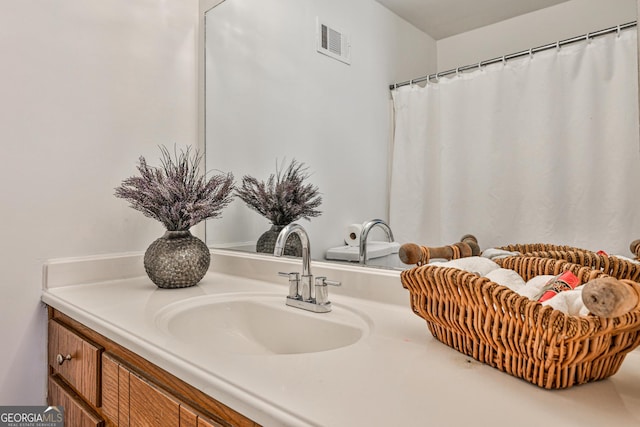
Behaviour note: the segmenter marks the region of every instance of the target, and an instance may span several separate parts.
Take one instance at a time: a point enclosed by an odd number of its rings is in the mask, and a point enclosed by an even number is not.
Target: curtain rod
[[[585,41],[596,37],[631,28],[636,26],[637,21],[628,22],[628,23],[589,33],[579,36],[529,49],[495,58],[489,60],[481,61],[478,63],[464,66],[402,82],[389,85],[389,89],[393,90],[400,87],[439,78],[445,76],[475,69],[479,69],[483,66],[505,61],[516,58],[528,55],[532,55],[538,52],[563,46],[581,41]]]

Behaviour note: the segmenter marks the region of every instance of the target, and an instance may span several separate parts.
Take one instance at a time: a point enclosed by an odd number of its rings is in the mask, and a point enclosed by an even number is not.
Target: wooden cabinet
[[[130,419],[130,425],[136,426],[165,427],[180,426],[180,403],[166,393],[159,389],[151,383],[134,374],[130,374],[130,392],[129,397]]]
[[[98,386],[98,376],[100,364],[100,356],[102,348],[93,344],[56,321],[51,319],[49,326],[49,365],[52,371],[60,376],[74,388],[91,403],[95,406],[100,406],[100,390]]]
[[[180,427],[216,427],[220,425],[195,413],[187,407],[181,406],[180,411]]]
[[[101,391],[99,384],[99,375],[102,347],[96,345],[62,324],[52,319],[49,323],[48,334],[48,361],[49,367],[48,390],[48,404],[65,407],[65,425],[70,427],[101,426],[105,423],[95,409],[100,406]]]
[[[64,384],[58,375],[53,375],[48,377],[48,388],[49,404],[51,405],[64,407],[65,417],[65,426],[72,427],[100,427],[104,425],[103,419],[89,406],[84,403],[82,398]]]
[[[223,427],[223,425],[207,418],[142,376],[134,372],[130,368],[110,354],[104,354],[103,359],[103,413],[110,422],[121,427],[133,426],[166,427],[180,426],[207,427]]]
[[[54,309],[50,308],[49,313],[49,405],[64,405],[66,413],[65,424],[71,427],[115,426],[122,427],[260,427],[256,423],[198,390],[134,353]]]

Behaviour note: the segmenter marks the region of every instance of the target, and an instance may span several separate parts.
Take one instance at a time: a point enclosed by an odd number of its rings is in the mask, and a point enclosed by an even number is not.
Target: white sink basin
[[[238,354],[288,354],[311,353],[336,349],[354,344],[369,332],[370,322],[363,316],[354,311],[339,305],[333,304],[333,310],[328,313],[314,313],[285,305],[285,296],[270,294],[242,294],[213,295],[192,298],[168,306],[157,315],[156,321],[159,327],[179,342],[196,348],[200,351],[224,352]]]

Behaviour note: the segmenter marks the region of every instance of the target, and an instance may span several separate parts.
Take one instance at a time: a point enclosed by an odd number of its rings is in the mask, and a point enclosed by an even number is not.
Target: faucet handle
[[[317,276],[315,279],[315,285],[318,286],[324,286],[328,285],[335,286],[341,286],[341,282],[327,279],[325,276]]]
[[[341,282],[330,280],[323,276],[319,276],[315,278],[315,288],[316,304],[325,305],[329,305],[330,303],[328,300],[328,292],[327,285],[336,286],[341,286]]]
[[[278,275],[282,277],[284,277],[291,278],[292,276],[296,278],[299,278],[299,273],[297,272],[288,272],[290,273],[284,272],[278,272]]]
[[[323,278],[323,282],[327,285],[336,286],[336,287],[341,286],[341,282],[337,281],[330,280],[325,278]]]
[[[298,272],[292,272],[288,273],[284,272],[278,272],[278,275],[282,277],[287,277],[289,280],[289,298],[297,298],[299,294],[298,289],[300,281],[300,276]]]

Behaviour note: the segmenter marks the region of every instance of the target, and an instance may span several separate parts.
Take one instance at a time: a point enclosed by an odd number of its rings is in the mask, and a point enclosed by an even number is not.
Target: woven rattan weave
[[[625,315],[609,319],[593,316],[570,316],[531,300],[485,277],[454,268],[425,265],[403,271],[401,275],[402,284],[410,293],[410,302],[414,313],[423,318],[434,337],[451,347],[495,368],[546,389],[560,389],[609,377],[617,372],[627,353],[640,345],[640,305]],[[606,274],[599,269],[551,258],[524,256],[515,256],[500,260],[503,267],[512,269],[522,276],[525,281],[542,274],[558,274],[569,269],[584,282]],[[630,281],[629,285],[640,295],[640,285]]]
[[[531,256],[564,260],[577,264],[590,267],[596,270],[600,270],[609,275],[621,279],[627,279],[640,282],[640,264],[635,263],[618,257],[605,255],[594,252],[584,249],[566,246],[538,243],[532,244],[513,244],[499,248],[510,251],[516,251],[526,256]]]

